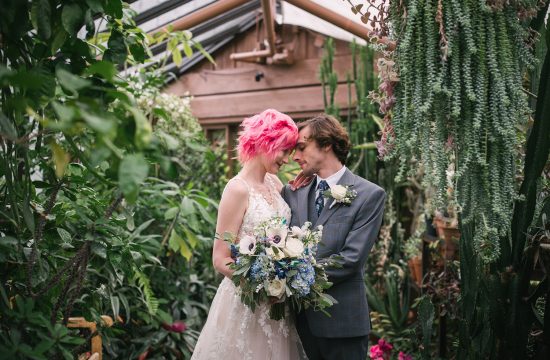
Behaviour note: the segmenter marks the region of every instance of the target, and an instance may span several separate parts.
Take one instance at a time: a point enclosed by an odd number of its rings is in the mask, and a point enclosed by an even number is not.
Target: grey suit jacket
[[[291,226],[301,226],[307,221],[312,222],[313,226],[323,225],[322,243],[318,246],[317,259],[327,258],[336,253],[342,257],[342,267],[327,269],[328,276],[333,285],[327,292],[339,302],[328,309],[331,317],[311,309],[306,310],[306,316],[312,335],[320,337],[338,338],[364,336],[370,332],[370,319],[364,281],[364,270],[367,257],[377,237],[382,222],[386,194],[382,188],[354,174],[348,168],[337,184],[348,185],[357,192],[357,196],[350,205],[336,204],[330,210],[331,198],[326,204],[318,219],[314,209],[315,193],[314,182],[293,192],[287,185],[282,189],[282,196],[292,209]]]

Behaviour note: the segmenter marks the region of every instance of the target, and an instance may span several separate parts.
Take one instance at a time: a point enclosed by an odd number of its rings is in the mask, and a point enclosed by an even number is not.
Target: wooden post
[[[93,334],[97,329],[97,324],[94,322],[90,322],[86,321],[83,317],[70,317],[68,323],[67,327],[72,328],[87,328]],[[95,358],[99,360],[102,360],[102,341],[100,335],[92,336],[91,343],[91,352],[92,356],[97,355]],[[105,315],[101,316],[104,326],[109,327],[113,326],[113,321],[111,317]]]

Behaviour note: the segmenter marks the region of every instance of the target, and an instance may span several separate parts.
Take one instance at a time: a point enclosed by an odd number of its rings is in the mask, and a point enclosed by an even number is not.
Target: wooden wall
[[[225,47],[213,54],[216,65],[204,60],[182,76],[168,87],[166,91],[181,96],[192,96],[191,107],[194,114],[205,131],[207,137],[211,142],[224,141],[227,147],[230,176],[234,168],[235,146],[238,133],[238,127],[244,118],[259,113],[269,107],[287,114],[297,121],[313,116],[324,111],[323,91],[319,77],[319,70],[326,37],[306,29],[290,25],[276,26],[277,42],[292,52],[293,64],[283,65],[251,63],[231,60],[230,55],[237,52],[248,52],[258,48],[258,41],[267,38],[261,25],[238,36]],[[346,74],[351,71],[352,61],[349,43],[335,40],[334,70],[338,73],[339,85],[334,99],[344,115],[349,110],[348,89]],[[351,88],[352,110],[355,105],[355,89]],[[257,82],[255,78],[260,71],[264,76]]]
[[[216,66],[204,60],[169,86],[167,91],[181,96],[192,95],[191,107],[194,114],[204,128],[219,127],[230,125],[238,125],[244,118],[260,112],[268,108],[273,108],[285,113],[296,119],[307,118],[323,111],[324,107],[321,83],[318,75],[325,37],[305,29],[294,26],[286,25],[277,27],[277,38],[288,49],[293,50],[294,63],[289,65],[271,65],[233,61],[229,58],[232,53],[250,51],[258,47],[257,40],[265,40],[265,34],[262,28],[254,28],[236,38],[228,45],[214,54]],[[335,41],[336,46],[334,67],[338,74],[339,86],[336,95],[336,102],[343,111],[348,110],[348,92],[346,80],[346,73],[351,70],[351,60],[349,44],[342,41]],[[255,78],[260,71],[264,76],[258,82]],[[352,89],[352,101],[355,102],[355,91]]]

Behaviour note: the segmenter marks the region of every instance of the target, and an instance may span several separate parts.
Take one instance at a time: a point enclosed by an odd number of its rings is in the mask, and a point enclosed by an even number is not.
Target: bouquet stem
[[[285,316],[285,304],[286,303],[282,302],[281,303],[277,303],[273,304],[270,308],[269,314],[271,319],[276,320],[282,320]]]

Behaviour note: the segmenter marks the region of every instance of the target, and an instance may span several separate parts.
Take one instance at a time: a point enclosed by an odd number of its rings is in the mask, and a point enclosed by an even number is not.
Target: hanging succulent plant
[[[496,260],[500,253],[500,239],[509,236],[514,201],[517,197],[516,177],[517,147],[521,139],[518,128],[528,120],[529,108],[522,87],[522,71],[535,63],[530,48],[533,36],[519,21],[535,14],[539,1],[410,0],[390,2],[391,29],[394,38],[399,39],[393,57],[398,68],[399,79],[393,90],[396,101],[386,125],[392,130],[392,137],[386,140],[385,158],[397,157],[401,164],[400,178],[416,170],[409,167],[410,159],[419,160],[424,166],[426,186],[437,190],[434,202],[442,209],[447,201],[447,173],[450,163],[455,162],[454,194],[463,223],[475,225],[473,244],[482,261],[489,263]]]

